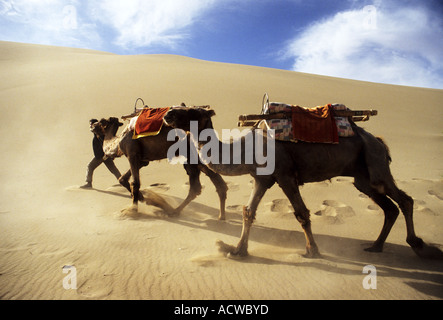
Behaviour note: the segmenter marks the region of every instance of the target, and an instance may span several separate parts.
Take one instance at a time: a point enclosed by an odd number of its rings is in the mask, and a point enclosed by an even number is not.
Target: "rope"
[[[263,97],[262,104],[262,109],[260,114],[264,114],[265,110],[268,109],[269,109],[269,97],[267,93],[265,93]]]
[[[141,98],[137,98],[136,103],[135,101],[134,112],[135,114],[137,111],[137,104],[139,100],[141,101],[143,106],[145,105],[143,99]]]

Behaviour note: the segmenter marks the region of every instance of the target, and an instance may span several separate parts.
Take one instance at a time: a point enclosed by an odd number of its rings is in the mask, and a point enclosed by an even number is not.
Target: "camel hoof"
[[[246,255],[237,254],[229,252],[226,256],[228,259],[235,260],[239,260],[243,259],[248,256],[247,252]]]
[[[218,220],[223,221],[227,220],[226,219],[225,215],[219,215]]]
[[[302,256],[306,258],[313,259],[322,258],[321,254],[317,251],[319,250],[307,250],[305,254]]]
[[[174,210],[165,211],[169,217],[177,217],[181,214],[181,210],[176,209],[172,209]]]
[[[317,258],[322,258],[321,254],[320,253],[316,244],[306,245],[306,252],[303,256],[303,257],[312,259]]]
[[[247,250],[242,249],[231,245],[229,245],[220,240],[218,240],[217,239],[216,244],[218,247],[220,252],[225,253],[228,258],[239,257],[246,257],[248,254]]]
[[[89,183],[89,182],[85,184],[79,187],[79,188],[84,189],[91,190],[93,189],[92,184],[93,183]]]

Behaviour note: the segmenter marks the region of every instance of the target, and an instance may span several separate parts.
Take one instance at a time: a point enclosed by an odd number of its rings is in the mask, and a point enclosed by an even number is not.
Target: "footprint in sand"
[[[428,193],[429,194],[436,197],[440,200],[443,200],[443,192],[439,190],[429,190]]]
[[[321,181],[323,182],[316,182],[311,184],[314,185],[317,187],[322,187],[326,188],[330,186],[330,182],[326,181]]]
[[[170,188],[170,186],[168,184],[164,183],[154,183],[149,186],[149,189],[158,191],[159,192],[163,191],[164,192],[168,191]]]
[[[320,216],[325,219],[326,222],[330,224],[338,224],[343,223],[344,218],[355,216],[355,213],[352,207],[348,206],[345,204],[338,201],[332,200],[323,201],[322,209],[314,213],[316,216]]]
[[[288,199],[276,199],[272,201],[265,204],[268,206],[270,206],[270,211],[273,212],[288,212],[292,207]]]
[[[414,203],[413,209],[416,210],[426,205],[426,202],[422,200],[418,199],[413,199]]]
[[[374,203],[370,203],[372,204],[367,205],[367,210],[371,212],[375,213],[381,210],[381,208],[377,205]],[[363,193],[360,193],[359,196],[360,199],[363,200],[370,200],[370,197],[367,195]]]
[[[378,211],[382,209],[378,206],[379,205],[374,204],[371,204],[367,206],[367,209],[370,211]]]
[[[419,199],[414,199],[414,211],[421,214],[425,214],[433,216],[437,216],[439,214],[437,214],[432,210],[425,205],[428,204],[424,201]]]
[[[227,187],[228,185],[228,190],[231,191],[236,191],[240,190],[240,185],[237,183],[232,182],[228,181],[226,181]]]
[[[189,181],[185,182],[182,186],[183,188],[188,189],[189,189],[190,183],[189,185]],[[202,183],[201,185],[202,189],[202,191],[205,187],[206,186]]]
[[[417,206],[419,207],[415,210],[417,213],[424,214],[434,216],[438,216],[438,214],[434,212],[434,211],[427,207],[421,206]]]
[[[339,178],[337,178],[334,180],[340,183],[353,183],[354,179],[355,178],[341,177]]]
[[[228,210],[237,211],[242,212],[243,210],[243,205],[230,205],[225,208]]]

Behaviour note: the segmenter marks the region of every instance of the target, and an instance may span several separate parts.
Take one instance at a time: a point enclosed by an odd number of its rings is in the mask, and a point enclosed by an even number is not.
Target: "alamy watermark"
[[[378,15],[376,6],[372,5],[366,5],[362,10],[364,15],[362,23],[363,23],[363,28],[366,30],[376,30],[377,28],[377,17]]]
[[[67,265],[63,266],[63,274],[67,274],[63,279],[63,288],[67,290],[71,290],[69,289],[76,290],[77,288],[77,270],[75,266],[71,265]]]
[[[364,274],[368,274],[369,275],[365,276],[362,282],[363,288],[367,290],[372,289],[377,289],[377,271],[375,266],[371,265],[366,265],[363,269],[362,273]]]
[[[256,171],[257,175],[269,175],[273,173],[275,169],[275,130],[251,130],[245,129],[241,133],[239,129],[222,129],[222,142],[221,145],[215,129],[205,129],[198,133],[198,121],[190,121],[190,127],[191,145],[188,149],[188,143],[187,134],[184,130],[178,129],[171,130],[168,134],[167,141],[175,141],[177,137],[179,138],[168,150],[167,156],[170,163],[175,164],[198,164],[199,160],[206,165],[211,164],[217,165],[220,164],[237,165],[244,164],[257,164]],[[204,143],[197,154],[198,142]]]
[[[76,30],[78,27],[77,8],[73,5],[65,5],[62,11],[63,18],[62,25],[64,29],[69,30]]]

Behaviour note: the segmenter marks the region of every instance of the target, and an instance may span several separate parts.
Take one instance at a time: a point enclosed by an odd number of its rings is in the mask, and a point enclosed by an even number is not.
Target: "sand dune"
[[[213,124],[218,130],[236,128],[238,114],[259,113],[263,94],[267,92],[272,100],[308,106],[338,102],[354,109],[377,109],[380,115],[361,125],[369,131],[384,138],[389,145],[393,159],[391,168],[399,186],[415,199],[414,218],[417,235],[437,246],[443,246],[443,146],[441,121],[443,117],[443,90],[427,89],[354,81],[279,70],[203,61],[180,56],[160,55],[122,56],[96,51],[0,42],[0,84],[2,155],[0,162],[1,191],[0,214],[0,299],[391,299],[443,299],[443,262],[419,259],[405,242],[406,230],[403,216],[399,217],[389,236],[383,253],[376,254],[363,251],[379,234],[384,218],[382,211],[369,199],[354,188],[351,179],[343,177],[303,186],[301,192],[311,213],[314,235],[323,256],[320,260],[304,258],[304,236],[282,191],[275,185],[262,200],[250,237],[249,258],[229,259],[217,250],[216,240],[236,245],[241,232],[242,206],[247,202],[251,188],[251,176],[225,177],[229,186],[226,221],[218,221],[218,197],[210,180],[202,175],[203,192],[177,217],[169,217],[157,206],[141,204],[137,215],[130,217],[121,215],[121,210],[129,206],[132,199],[103,165],[94,173],[94,190],[82,190],[77,187],[84,183],[86,166],[92,156],[88,119],[124,115],[132,112],[135,99],[140,97],[151,106],[171,106],[183,102],[193,105],[210,104],[217,114]],[[141,170],[142,188],[148,193],[159,195],[174,208],[185,198],[188,190],[187,176],[182,166],[160,161]],[[363,267],[373,264],[377,269],[377,290],[363,289]],[[63,279],[70,274],[62,271],[72,265],[77,273],[77,289],[64,288]],[[115,165],[123,172],[129,168],[126,158],[118,158]]]

